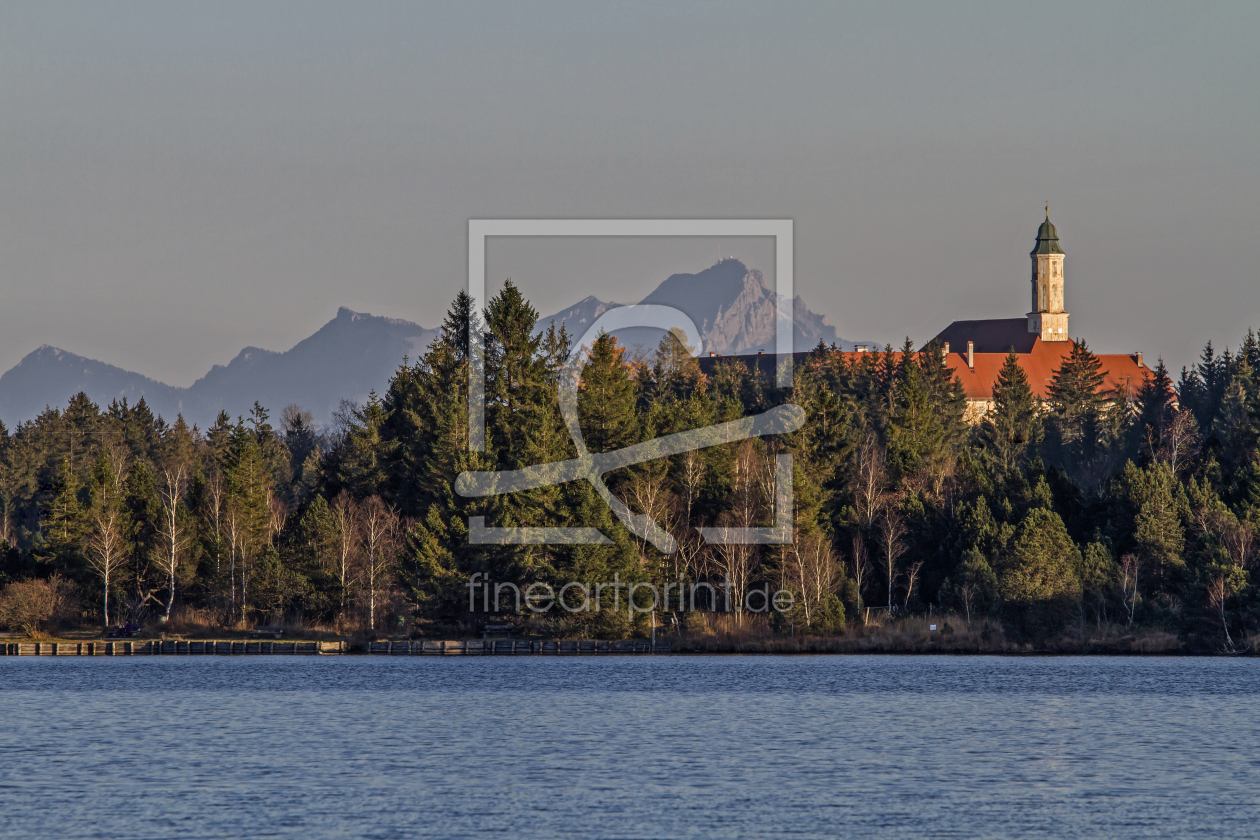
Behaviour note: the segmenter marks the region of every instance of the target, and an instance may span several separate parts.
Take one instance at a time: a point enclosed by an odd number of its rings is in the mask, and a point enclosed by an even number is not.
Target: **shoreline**
[[[647,639],[616,642],[589,640],[408,640],[382,641],[354,644],[347,640],[327,641],[297,640],[286,642],[231,639],[191,640],[89,640],[46,639],[0,642],[0,657],[261,656],[312,655],[319,656],[519,656],[566,657],[663,655],[680,656],[991,656],[1027,658],[1080,656],[1095,657],[1134,657],[1249,658],[1260,654],[1254,645],[1233,652],[1188,649],[1181,645],[1031,645],[955,646],[944,644],[901,646],[882,644],[860,645],[850,638],[807,638],[788,644],[686,639],[658,641],[654,647]]]

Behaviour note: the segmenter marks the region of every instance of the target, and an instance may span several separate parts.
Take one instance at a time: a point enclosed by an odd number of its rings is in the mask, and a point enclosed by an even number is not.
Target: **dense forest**
[[[151,623],[178,614],[219,626],[293,622],[395,634],[467,632],[486,616],[470,612],[470,576],[515,584],[617,581],[726,583],[731,597],[713,596],[701,604],[774,633],[837,634],[876,611],[903,615],[948,610],[964,621],[995,620],[1016,637],[1040,639],[1068,628],[1157,627],[1179,636],[1191,650],[1232,650],[1256,629],[1260,604],[1251,577],[1260,504],[1260,344],[1250,331],[1234,353],[1205,348],[1200,362],[1173,383],[1161,362],[1142,385],[1124,393],[1103,393],[1101,363],[1081,340],[1055,374],[1046,403],[1036,399],[1013,354],[1006,360],[989,415],[969,425],[961,388],[934,346],[849,355],[821,345],[796,365],[793,388],[784,391],[736,358],[719,361],[707,375],[672,334],[653,352],[628,352],[605,334],[590,348],[578,387],[578,413],[587,448],[595,454],[796,403],[807,415],[797,432],[716,446],[615,470],[605,478],[614,495],[669,530],[677,549],[667,554],[627,530],[585,480],[474,500],[454,492],[463,471],[515,469],[577,456],[556,397],[572,339],[554,328],[534,335],[537,313],[509,281],[480,314],[463,293],[454,301],[437,340],[419,361],[403,360],[383,395],[343,406],[330,428],[316,428],[309,413],[290,405],[275,418],[257,403],[248,417],[220,416],[207,430],[153,416],[143,401],[99,407],[81,395],[10,431],[0,425],[0,622],[24,627],[22,604],[41,592],[58,604],[62,619],[85,624]],[[795,539],[789,545],[708,545],[696,528],[770,526],[776,454],[792,453]],[[467,539],[472,515],[492,526],[594,526],[610,539],[601,545],[475,545]],[[553,608],[542,620],[552,633],[613,638],[643,631],[645,618],[606,607],[576,614]],[[486,451],[468,451],[469,336],[484,330]],[[745,594],[765,586],[793,593],[791,610],[750,615]],[[702,610],[676,616],[683,629],[702,627],[712,614]]]

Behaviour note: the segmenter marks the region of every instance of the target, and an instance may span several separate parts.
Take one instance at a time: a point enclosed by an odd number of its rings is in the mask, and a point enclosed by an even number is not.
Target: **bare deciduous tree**
[[[676,549],[672,557],[674,577],[681,579],[685,576],[697,581],[707,576],[710,556],[705,544],[693,525],[693,513],[706,470],[702,454],[695,449],[678,456],[678,492],[672,496],[674,508],[670,529],[675,539]]]
[[[732,510],[723,513],[719,520],[720,527],[730,528],[755,528],[763,508],[765,460],[754,441],[749,440],[740,444],[733,466],[732,484],[734,505]],[[737,625],[743,625],[743,610],[747,591],[757,567],[759,555],[757,545],[740,542],[716,546],[715,563],[717,569],[724,577],[729,594],[727,607],[735,612]]]
[[[275,495],[272,488],[268,487],[266,492],[267,498],[268,528],[268,545],[274,545],[275,539],[282,531],[290,511],[287,502]]]
[[[335,536],[337,573],[340,586],[341,616],[344,620],[347,606],[346,599],[348,589],[352,582],[352,573],[359,540],[360,511],[359,506],[348,492],[343,490],[334,500],[330,508]]]
[[[1181,409],[1174,414],[1168,427],[1157,432],[1153,427],[1147,426],[1147,447],[1152,459],[1168,464],[1174,473],[1184,464],[1185,459],[1200,439],[1197,423],[1192,412],[1187,409]]]
[[[102,580],[103,588],[103,625],[109,627],[109,592],[111,576],[123,565],[125,559],[124,538],[120,512],[116,503],[109,501],[98,504],[92,515],[92,530],[89,538],[87,556],[88,564]]]
[[[784,556],[783,583],[786,587],[798,593],[800,606],[807,627],[813,627],[827,598],[835,592],[837,584],[837,568],[830,542],[826,537],[819,535],[798,538],[787,549]]]
[[[220,573],[220,562],[222,539],[222,519],[224,511],[224,504],[226,492],[221,474],[216,471],[211,474],[206,481],[205,490],[205,514],[212,533],[213,543],[213,551],[216,579]]]
[[[923,565],[923,561],[916,561],[909,564],[905,569],[903,575],[906,581],[906,591],[903,600],[903,608],[907,608],[920,572]]]
[[[1225,635],[1226,645],[1226,650],[1231,653],[1235,652],[1235,647],[1228,626],[1225,607],[1227,601],[1234,591],[1232,570],[1221,569],[1213,574],[1209,579],[1206,587],[1209,604],[1220,620]]]
[[[852,537],[852,560],[853,578],[861,597],[865,598],[865,584],[870,568],[870,563],[865,541],[860,533],[855,531]]]
[[[360,534],[368,598],[369,620],[369,629],[375,629],[375,611],[376,595],[382,583],[386,581],[396,562],[400,536],[399,532],[400,520],[397,511],[378,496],[372,495],[362,505]]]
[[[1127,624],[1131,626],[1133,622],[1136,608],[1139,566],[1139,557],[1134,554],[1126,554],[1121,557],[1119,568],[1119,581],[1122,599],[1127,615]]]
[[[629,499],[631,508],[648,517],[662,527],[666,527],[665,521],[669,512],[669,495],[666,489],[667,474],[666,470],[667,464],[663,462],[656,463],[650,462],[635,472],[629,483]],[[636,544],[639,548],[640,562],[647,563],[646,542],[643,538],[636,538]]]
[[[891,616],[893,604],[893,595],[898,575],[898,562],[906,550],[905,540],[907,529],[895,497],[889,495],[882,504],[879,517],[878,528],[883,555],[885,576],[888,588],[887,611]]]
[[[10,498],[6,493],[0,496],[0,544],[12,547],[16,547],[16,534],[11,526],[12,516],[12,503]]]
[[[159,501],[162,513],[157,530],[163,540],[164,550],[158,565],[168,577],[168,596],[163,617],[169,619],[175,596],[176,584],[176,576],[180,554],[185,546],[184,530],[180,521],[179,508],[187,487],[187,466],[180,464],[163,471],[163,481],[159,489]]]
[[[865,435],[857,449],[857,472],[854,489],[855,505],[859,521],[864,531],[869,533],[879,513],[887,478],[886,460],[884,450],[875,434],[872,432]]]
[[[1254,530],[1251,522],[1245,518],[1241,520],[1231,514],[1220,527],[1221,540],[1227,551],[1233,564],[1240,569],[1247,570],[1251,569],[1254,564]]]
[[[700,489],[706,472],[706,465],[700,450],[690,450],[680,456],[679,482],[680,496],[683,504],[684,524],[690,525],[695,503],[699,496]]]
[[[742,626],[744,618],[743,609],[747,591],[752,581],[757,562],[756,546],[742,542],[717,545],[714,557],[716,570],[722,575],[728,589],[727,610],[735,613],[736,623]],[[729,527],[744,527],[724,514]]]
[[[229,552],[229,616],[234,618],[236,611],[236,578],[237,558],[244,544],[244,529],[240,510],[237,505],[227,504],[225,512],[225,524],[228,536]]]
[[[76,606],[73,595],[73,587],[57,573],[46,579],[33,579],[11,583],[0,594],[0,628],[19,630],[30,636],[37,636],[51,625],[73,619]]]

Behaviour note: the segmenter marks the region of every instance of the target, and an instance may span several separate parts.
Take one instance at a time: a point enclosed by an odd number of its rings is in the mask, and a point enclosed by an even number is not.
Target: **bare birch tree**
[[[184,528],[180,520],[180,506],[187,488],[187,466],[181,464],[163,471],[162,482],[159,488],[159,500],[161,515],[157,530],[163,541],[163,552],[158,565],[168,578],[168,596],[164,612],[164,619],[169,619],[176,592],[176,577],[180,555],[186,544]]]
[[[352,570],[359,541],[360,511],[359,506],[348,492],[343,490],[334,500],[330,507],[335,537],[337,572],[340,588],[340,614],[344,621],[347,605],[347,593],[352,581]]]
[[[368,596],[369,628],[375,630],[375,606],[377,592],[388,579],[397,559],[400,519],[397,511],[378,496],[372,495],[362,505],[360,537],[363,553],[364,570]]]
[[[123,547],[124,536],[120,521],[121,515],[115,505],[95,512],[93,516],[93,530],[89,540],[88,563],[101,579],[103,588],[103,625],[109,627],[109,592],[111,576],[124,564],[125,554]]]
[[[1255,547],[1254,542],[1254,529],[1251,522],[1247,519],[1239,519],[1230,512],[1220,527],[1221,540],[1234,566],[1240,569],[1247,570],[1251,569],[1254,564]]]
[[[1134,554],[1126,554],[1121,557],[1119,568],[1119,582],[1121,590],[1122,602],[1127,614],[1127,624],[1131,626],[1135,615],[1138,586],[1139,560],[1138,556]]]
[[[835,592],[837,584],[837,567],[829,539],[819,535],[799,537],[786,549],[783,582],[786,587],[798,593],[800,607],[807,627],[812,627],[818,619],[827,598]]]
[[[859,521],[864,531],[870,532],[880,511],[885,486],[887,482],[887,470],[884,449],[873,432],[869,432],[863,438],[857,449],[857,473],[855,485],[855,507]]]
[[[268,523],[268,546],[274,546],[276,537],[282,532],[290,511],[287,503],[275,494],[273,488],[267,486],[266,493]]]
[[[0,493],[0,546],[16,547],[16,535],[11,525],[12,519],[12,498],[7,494]]]
[[[860,532],[855,531],[852,537],[852,556],[851,563],[853,571],[853,578],[858,590],[858,595],[865,599],[865,586],[870,569],[870,562],[865,540]]]
[[[905,540],[907,529],[895,497],[885,498],[880,514],[878,526],[881,547],[883,552],[884,568],[888,588],[887,611],[891,617],[893,604],[893,595],[898,575],[898,562],[906,550]]]
[[[222,542],[222,519],[224,511],[225,489],[221,474],[213,472],[206,481],[205,490],[205,514],[213,540],[213,551],[215,574],[217,579],[220,573],[220,562]]]
[[[733,468],[732,484],[734,504],[732,510],[724,513],[719,519],[720,526],[731,528],[755,528],[763,507],[763,475],[765,457],[759,451],[754,441],[748,439],[739,446]],[[755,573],[759,556],[757,546],[741,542],[717,545],[715,555],[715,568],[724,576],[728,594],[727,608],[735,612],[737,624],[743,626],[746,594]]]
[[[744,621],[743,609],[747,591],[751,583],[757,563],[757,547],[743,542],[720,544],[716,547],[715,558],[716,569],[723,575],[728,594],[726,608],[735,613],[736,623],[742,626]],[[734,527],[743,527],[735,523]]]
[[[669,513],[669,500],[666,488],[667,475],[666,470],[667,462],[656,463],[650,462],[635,472],[629,483],[629,500],[632,508],[649,517],[663,528],[667,527],[666,519]],[[639,549],[641,563],[647,563],[646,540],[636,537],[635,542]]]
[[[1158,432],[1152,427],[1148,426],[1146,432],[1147,446],[1151,459],[1167,463],[1175,475],[1186,458],[1200,439],[1197,423],[1192,412],[1187,409],[1181,409],[1174,414],[1167,428]]]
[[[124,514],[121,508],[115,471],[111,462],[103,457],[98,463],[93,490],[93,504],[91,510],[91,527],[87,547],[87,563],[102,581],[102,613],[104,626],[109,627],[109,595],[111,578],[123,565],[126,560]]]
[[[682,502],[685,524],[690,525],[695,504],[699,497],[700,489],[706,473],[706,465],[702,453],[698,450],[690,450],[679,456],[679,480],[680,498]]]
[[[239,506],[228,502],[225,513],[225,524],[228,536],[229,554],[229,615],[234,619],[236,612],[236,581],[237,559],[242,552],[245,541],[245,530]]]
[[[1241,577],[1236,577],[1237,568],[1231,567],[1220,567],[1215,569],[1207,581],[1206,589],[1209,605],[1216,614],[1222,626],[1224,632],[1227,652],[1234,653],[1235,647],[1229,630],[1225,607],[1228,599],[1241,587],[1237,585]]]
[[[1206,588],[1209,606],[1217,615],[1225,635],[1226,651],[1232,653],[1236,650],[1228,626],[1226,607],[1228,599],[1245,588],[1247,581],[1246,570],[1252,566],[1253,546],[1253,530],[1250,520],[1241,520],[1221,505],[1215,517],[1218,531],[1227,557],[1227,562],[1216,562],[1209,567]]]
[[[903,575],[906,581],[906,591],[903,600],[903,609],[907,608],[920,572],[923,565],[923,561],[916,561],[906,565]]]
[[[680,580],[685,576],[695,581],[708,576],[709,553],[704,542],[694,527],[693,514],[707,468],[701,451],[691,450],[678,456],[678,492],[673,495],[674,508],[672,530],[676,543],[676,549],[672,557],[674,576]]]

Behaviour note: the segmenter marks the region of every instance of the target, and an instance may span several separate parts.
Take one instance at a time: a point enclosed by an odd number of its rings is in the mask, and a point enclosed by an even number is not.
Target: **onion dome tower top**
[[[1039,228],[1037,235],[1036,245],[1031,254],[1035,255],[1064,254],[1059,246],[1056,228],[1050,221],[1048,215],[1048,204],[1046,210],[1046,218]]]

